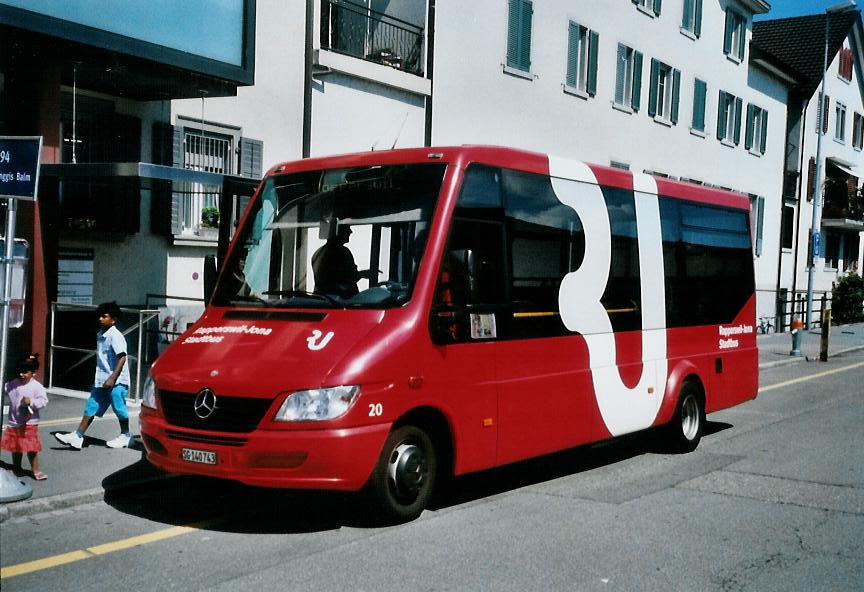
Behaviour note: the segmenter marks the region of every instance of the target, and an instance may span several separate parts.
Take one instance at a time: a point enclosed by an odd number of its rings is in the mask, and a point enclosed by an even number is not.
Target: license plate
[[[186,448],[182,448],[182,459],[187,462],[211,465],[215,465],[217,462],[217,456],[215,452]]]

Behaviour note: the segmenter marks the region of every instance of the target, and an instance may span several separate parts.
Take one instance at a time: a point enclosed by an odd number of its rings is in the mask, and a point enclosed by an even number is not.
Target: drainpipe
[[[305,33],[305,42],[303,112],[302,133],[302,158],[308,158],[311,153],[312,102],[312,81],[314,23],[315,9],[315,0],[306,0]]]
[[[425,120],[425,133],[424,142],[427,147],[432,145],[433,138],[432,134],[433,114],[434,78],[433,77],[434,55],[435,8],[435,0],[428,0],[427,25],[426,23],[427,39],[427,55],[426,70],[425,74],[430,81],[430,95],[426,97]]]

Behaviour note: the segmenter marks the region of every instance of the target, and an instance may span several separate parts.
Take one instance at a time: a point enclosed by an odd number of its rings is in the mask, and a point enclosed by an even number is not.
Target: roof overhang
[[[196,183],[204,185],[211,185],[222,186],[226,179],[247,184],[257,184],[259,180],[242,177],[193,170],[141,162],[119,162],[115,163],[50,164],[43,164],[40,170],[41,176],[81,180],[97,178],[138,178],[142,180],[157,181],[167,181],[179,183]]]
[[[734,0],[740,5],[751,11],[754,14],[763,14],[768,13],[771,9],[769,2],[762,0]]]

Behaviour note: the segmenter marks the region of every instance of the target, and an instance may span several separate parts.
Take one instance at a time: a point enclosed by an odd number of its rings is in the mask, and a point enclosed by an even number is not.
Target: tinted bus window
[[[667,327],[676,327],[726,323],[731,322],[754,292],[753,267],[747,212],[697,204],[661,197],[660,204],[666,283]]]

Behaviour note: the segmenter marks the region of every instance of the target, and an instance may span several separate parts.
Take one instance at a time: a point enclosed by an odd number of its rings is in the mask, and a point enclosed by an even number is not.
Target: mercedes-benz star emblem
[[[205,388],[200,391],[196,397],[194,403],[194,411],[197,417],[202,419],[206,419],[212,415],[217,406],[215,393],[210,388]]]

